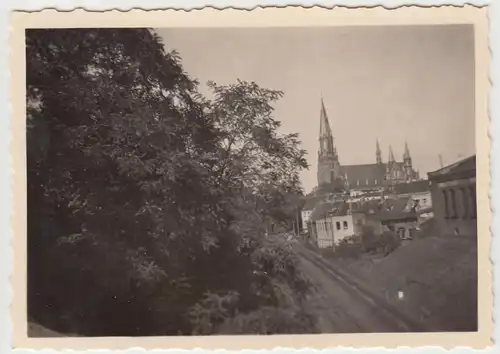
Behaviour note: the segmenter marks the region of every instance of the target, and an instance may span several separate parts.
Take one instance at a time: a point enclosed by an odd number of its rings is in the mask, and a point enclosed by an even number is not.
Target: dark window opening
[[[463,209],[463,213],[462,218],[465,219],[468,217],[469,211],[469,206],[468,197],[465,188],[461,188],[461,192]]]
[[[452,189],[448,192],[450,192],[451,199],[452,213],[451,218],[457,218],[457,210],[456,199],[455,190]]]
[[[341,229],[341,225],[340,222],[336,222],[336,229],[339,230]]]
[[[343,227],[344,229],[348,229],[348,222],[346,221],[343,222]]]
[[[445,218],[449,218],[450,217],[449,213],[449,209],[447,191],[445,190],[442,191],[444,203],[445,214]]]

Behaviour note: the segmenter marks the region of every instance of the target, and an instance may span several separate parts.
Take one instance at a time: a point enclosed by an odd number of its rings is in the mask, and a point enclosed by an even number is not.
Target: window
[[[339,221],[337,221],[336,224],[336,229],[339,230],[341,229],[341,225]]]
[[[465,219],[468,217],[469,212],[468,197],[465,188],[461,188],[461,196],[463,208],[463,213],[462,218]]]
[[[343,226],[344,230],[348,229],[348,222],[347,221],[343,221]]]
[[[359,187],[359,180],[357,180],[357,184]]]
[[[471,204],[472,214],[471,216],[474,220],[477,216],[476,214],[477,212],[476,189],[475,185],[470,187],[469,188],[469,192]]]
[[[374,184],[377,185],[377,180],[375,178]]]
[[[367,178],[366,180],[366,185],[370,184],[369,183],[369,180]]]
[[[455,190],[451,189],[450,189],[451,205],[452,209],[452,213],[451,217],[453,218],[457,218],[457,210],[456,201]]]
[[[448,199],[447,190],[443,190],[442,192],[443,196],[445,213],[445,218],[449,218],[450,217],[449,212],[449,206]]]
[[[427,204],[427,199],[425,198],[423,198],[422,201],[424,205]]]

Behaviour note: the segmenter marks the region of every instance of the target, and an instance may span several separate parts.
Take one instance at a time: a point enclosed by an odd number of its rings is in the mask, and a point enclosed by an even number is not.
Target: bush
[[[362,229],[361,238],[361,245],[363,252],[369,253],[373,253],[377,251],[378,238],[375,233],[373,227],[364,225]]]
[[[395,232],[389,231],[384,231],[380,236],[379,245],[380,253],[383,253],[385,256],[389,254],[399,247],[401,243],[401,239],[400,238]]]
[[[375,253],[387,255],[395,250],[400,245],[401,241],[399,237],[395,232],[391,231],[385,231],[379,235],[375,233],[371,227],[364,227],[362,232],[361,239],[361,248],[363,252],[370,253]]]

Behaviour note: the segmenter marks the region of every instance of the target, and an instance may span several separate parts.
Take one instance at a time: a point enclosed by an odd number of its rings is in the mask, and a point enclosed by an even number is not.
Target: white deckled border
[[[476,78],[477,117],[476,135],[478,174],[478,200],[483,201],[478,207],[482,216],[478,220],[479,235],[479,279],[480,333],[372,334],[278,336],[269,337],[255,336],[181,337],[162,338],[158,337],[128,338],[66,338],[28,339],[23,333],[16,331],[14,346],[37,349],[46,348],[61,349],[68,348],[81,350],[89,348],[123,349],[140,347],[144,349],[167,348],[193,348],[238,350],[243,348],[252,349],[286,347],[302,348],[351,347],[418,347],[431,345],[446,348],[461,346],[482,348],[490,343],[492,290],[489,286],[491,276],[489,262],[489,226],[491,222],[491,214],[487,202],[490,181],[488,156],[490,145],[486,138],[489,127],[486,98],[489,87],[487,73],[483,67],[488,64],[488,44],[484,35],[488,31],[487,24],[483,19],[487,9],[478,10],[469,6],[464,9],[446,6],[437,8],[408,7],[390,11],[380,8],[358,10],[353,14],[353,9],[339,8],[332,12],[317,7],[310,9],[291,7],[285,9],[269,8],[258,8],[251,12],[228,9],[221,11],[213,8],[189,11],[147,11],[135,10],[127,12],[113,11],[102,13],[91,13],[80,10],[73,12],[44,11],[37,14],[20,13],[13,17],[11,24],[13,29],[11,53],[24,52],[24,37],[19,37],[15,30],[24,27],[172,27],[246,27],[267,24],[275,26],[292,26],[357,25],[437,23],[477,23],[476,44],[482,70],[475,69],[482,74]],[[19,169],[24,165],[24,58],[15,57],[11,63],[14,68],[11,73],[14,114],[11,122],[13,134],[12,142],[13,192],[14,220],[19,221],[14,223],[12,246],[15,251],[15,263],[25,264],[25,252],[18,252],[25,246],[23,221],[25,213],[25,172]],[[26,324],[19,320],[17,314],[25,311],[25,277],[21,267],[15,267],[11,284],[15,293],[12,309],[13,313],[13,325],[25,333]],[[1,269],[11,269],[12,257],[3,257],[8,266]],[[359,1],[343,1],[352,6],[368,3]],[[401,2],[388,2],[390,7],[398,6]],[[399,12],[401,17],[395,18],[388,13]],[[491,130],[499,124],[491,123]],[[183,7],[190,7],[184,2]],[[494,146],[498,145],[492,140]]]

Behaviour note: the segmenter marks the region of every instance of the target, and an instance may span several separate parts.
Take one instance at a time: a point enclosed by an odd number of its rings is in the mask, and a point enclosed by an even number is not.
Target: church
[[[390,146],[387,162],[383,162],[380,148],[378,140],[376,141],[374,163],[370,164],[352,165],[341,165],[339,157],[323,100],[321,98],[320,126],[317,175],[318,189],[326,191],[357,190],[389,189],[394,185],[400,183],[406,183],[420,179],[418,173],[413,169],[411,157],[407,142],[405,144],[402,161],[397,161]]]

